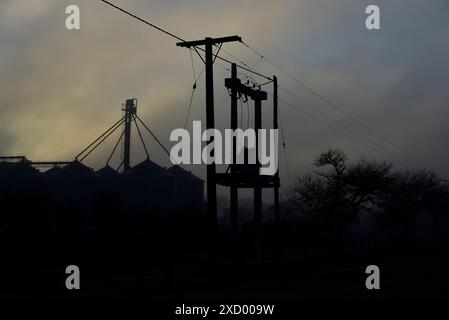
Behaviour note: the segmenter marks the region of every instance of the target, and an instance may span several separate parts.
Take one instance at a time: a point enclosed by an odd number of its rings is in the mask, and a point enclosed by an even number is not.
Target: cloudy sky
[[[303,88],[240,44],[226,44],[221,56],[232,59],[228,52],[267,75],[277,74],[283,87],[310,103],[314,108],[306,105],[284,90],[280,90],[280,98],[311,116],[304,115],[284,103],[280,105],[287,146],[290,173],[293,177],[308,170],[315,155],[322,150],[331,147],[341,148],[353,159],[374,158],[392,161],[398,167],[410,167],[414,156],[445,178],[449,178],[449,153],[447,140],[449,133],[449,0],[278,0],[219,1],[215,0],[112,0],[117,4],[186,39],[199,39],[209,36],[239,35],[250,45],[325,97],[341,110],[370,128],[372,132],[366,130]],[[120,105],[126,98],[139,98],[139,114],[167,145],[172,129],[183,127],[193,80],[189,50],[176,48],[174,40],[95,0],[0,0],[0,154],[23,154],[34,160],[70,160],[94,138],[121,116]],[[215,83],[217,128],[229,127],[229,97],[223,87],[223,79],[228,76],[221,63],[215,66]],[[65,7],[72,3],[81,8],[81,31],[68,31],[65,27]],[[368,31],[365,27],[365,8],[370,4],[377,4],[381,10],[381,31]],[[198,84],[190,119],[204,120],[204,76]],[[87,163],[96,167],[103,166],[113,146],[112,142],[103,146]],[[168,167],[169,162],[154,142],[147,136],[152,160]],[[134,164],[143,159],[142,150],[135,139]],[[281,156],[281,174],[286,179],[285,158]],[[203,167],[190,167],[192,171],[204,177]],[[196,74],[202,69],[201,61],[195,56]],[[247,108],[243,105],[243,122],[246,126]],[[263,120],[269,125],[271,118],[268,112]],[[409,160],[399,160],[392,153]]]

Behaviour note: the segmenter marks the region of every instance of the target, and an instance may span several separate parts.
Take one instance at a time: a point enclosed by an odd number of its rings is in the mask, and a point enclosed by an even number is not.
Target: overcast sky
[[[112,0],[117,4],[186,39],[199,39],[209,36],[239,35],[254,48],[320,93],[348,114],[365,124],[380,136],[423,161],[444,177],[449,178],[449,153],[447,140],[449,133],[449,0],[277,0],[219,0],[151,0]],[[189,50],[175,47],[176,41],[95,0],[0,0],[0,154],[24,154],[32,160],[70,160],[106,128],[121,117],[120,105],[126,98],[139,98],[139,114],[168,146],[170,131],[183,126],[193,81]],[[240,44],[225,44],[225,49],[266,75],[277,74],[283,86],[351,129],[333,130],[281,103],[280,107],[287,145],[289,165],[292,177],[309,170],[315,154],[331,146],[345,150],[351,159],[374,158],[392,161],[399,168],[407,166],[389,153],[369,148],[347,137],[357,132],[356,140],[369,139],[393,152],[398,152],[391,145],[365,131],[349,119],[302,88]],[[215,84],[217,128],[229,127],[229,98],[223,86],[225,77],[230,76],[216,64]],[[381,10],[381,31],[368,31],[365,27],[365,7],[370,4],[378,4]],[[65,27],[65,7],[70,4],[80,5],[81,13],[81,31],[68,31]],[[199,82],[191,113],[191,119],[204,119],[204,76]],[[337,125],[282,90],[280,97],[333,127]],[[112,142],[103,146],[87,163],[96,167],[103,166],[113,146]],[[152,159],[164,166],[170,165],[158,146],[147,135]],[[134,164],[143,159],[143,152],[135,139]],[[192,171],[204,178],[204,170],[200,167],[190,167]],[[286,181],[285,159],[281,156],[281,174]],[[196,73],[202,69],[201,61],[195,56]],[[272,121],[268,111],[264,118],[267,125]],[[242,119],[246,125],[246,106]],[[270,100],[264,110],[270,111]]]

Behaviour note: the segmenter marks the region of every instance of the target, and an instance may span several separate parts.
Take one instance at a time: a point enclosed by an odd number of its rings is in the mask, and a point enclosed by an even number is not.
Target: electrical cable
[[[280,71],[289,78],[295,82],[300,86],[305,89],[343,115],[351,120],[367,132],[374,136],[378,139],[382,140],[394,148],[398,151],[405,154],[414,159],[415,165],[419,163],[421,167],[427,168],[432,166],[418,158],[417,156],[402,148],[388,139],[377,133],[365,124],[353,116],[346,112],[341,108],[319,93],[307,85],[302,81],[298,79],[288,72],[283,68],[276,64],[271,60],[267,58],[259,52],[245,42],[241,41],[243,45],[253,52],[255,54]]]
[[[99,0],[102,2],[112,7],[145,24],[171,37],[181,42],[187,42],[187,41],[176,35],[146,20],[141,18],[134,14],[110,2],[106,0]],[[271,81],[271,78],[255,71],[249,69],[249,67],[238,65],[239,68],[247,71],[258,76],[266,79]],[[215,58],[228,63],[232,64],[233,62],[218,55],[216,55]],[[205,53],[205,49],[200,47],[194,46],[195,50],[199,50]]]
[[[289,182],[291,181],[289,166],[287,151],[286,144],[286,139],[284,130],[283,125],[280,109],[278,109],[278,113],[281,135],[283,151],[284,151],[284,161],[285,161],[287,177]]]
[[[416,166],[417,164],[412,162],[405,158],[398,154],[392,151],[380,144],[365,138],[353,129],[347,126],[337,119],[324,112],[317,108],[309,102],[284,87],[279,85],[279,88],[283,90],[300,101],[303,104],[322,115],[324,117],[332,121],[352,134],[358,137],[377,148],[381,149],[386,152],[391,156],[397,159],[401,158],[402,159],[406,159],[407,162],[413,166]]]

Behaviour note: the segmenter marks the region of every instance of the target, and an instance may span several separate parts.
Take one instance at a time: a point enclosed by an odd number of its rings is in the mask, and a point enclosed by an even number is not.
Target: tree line
[[[351,224],[356,222],[363,213],[371,214],[380,226],[394,230],[405,239],[409,237],[410,230],[416,222],[418,215],[422,214],[432,221],[435,227],[449,214],[449,185],[430,170],[394,170],[393,165],[385,161],[369,160],[362,160],[355,162],[350,162],[343,151],[336,149],[329,149],[318,155],[314,161],[315,171],[297,178],[288,195],[288,212],[301,222],[310,225],[316,226],[327,231],[334,240],[340,240],[345,229]]]

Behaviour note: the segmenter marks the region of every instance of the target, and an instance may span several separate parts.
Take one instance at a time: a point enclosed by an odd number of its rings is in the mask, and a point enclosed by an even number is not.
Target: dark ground
[[[278,230],[271,224],[265,224],[261,259],[256,259],[254,236],[251,225],[243,226],[238,238],[233,238],[225,231],[210,232],[204,219],[199,216],[150,219],[143,213],[128,214],[129,221],[123,221],[119,224],[103,225],[89,231],[81,231],[71,228],[49,231],[37,230],[31,226],[17,230],[8,230],[1,235],[0,294],[1,299],[96,299],[100,298],[175,301],[270,301],[355,299],[359,300],[384,299],[449,299],[448,249],[421,249],[404,244],[388,248],[351,251],[351,243],[342,245],[329,240],[314,243],[312,247],[305,245],[297,229],[281,225]],[[365,268],[372,264],[379,265],[381,272],[381,290],[371,292],[365,288]],[[81,290],[75,292],[65,289],[65,268],[72,264],[79,266],[81,273]]]

